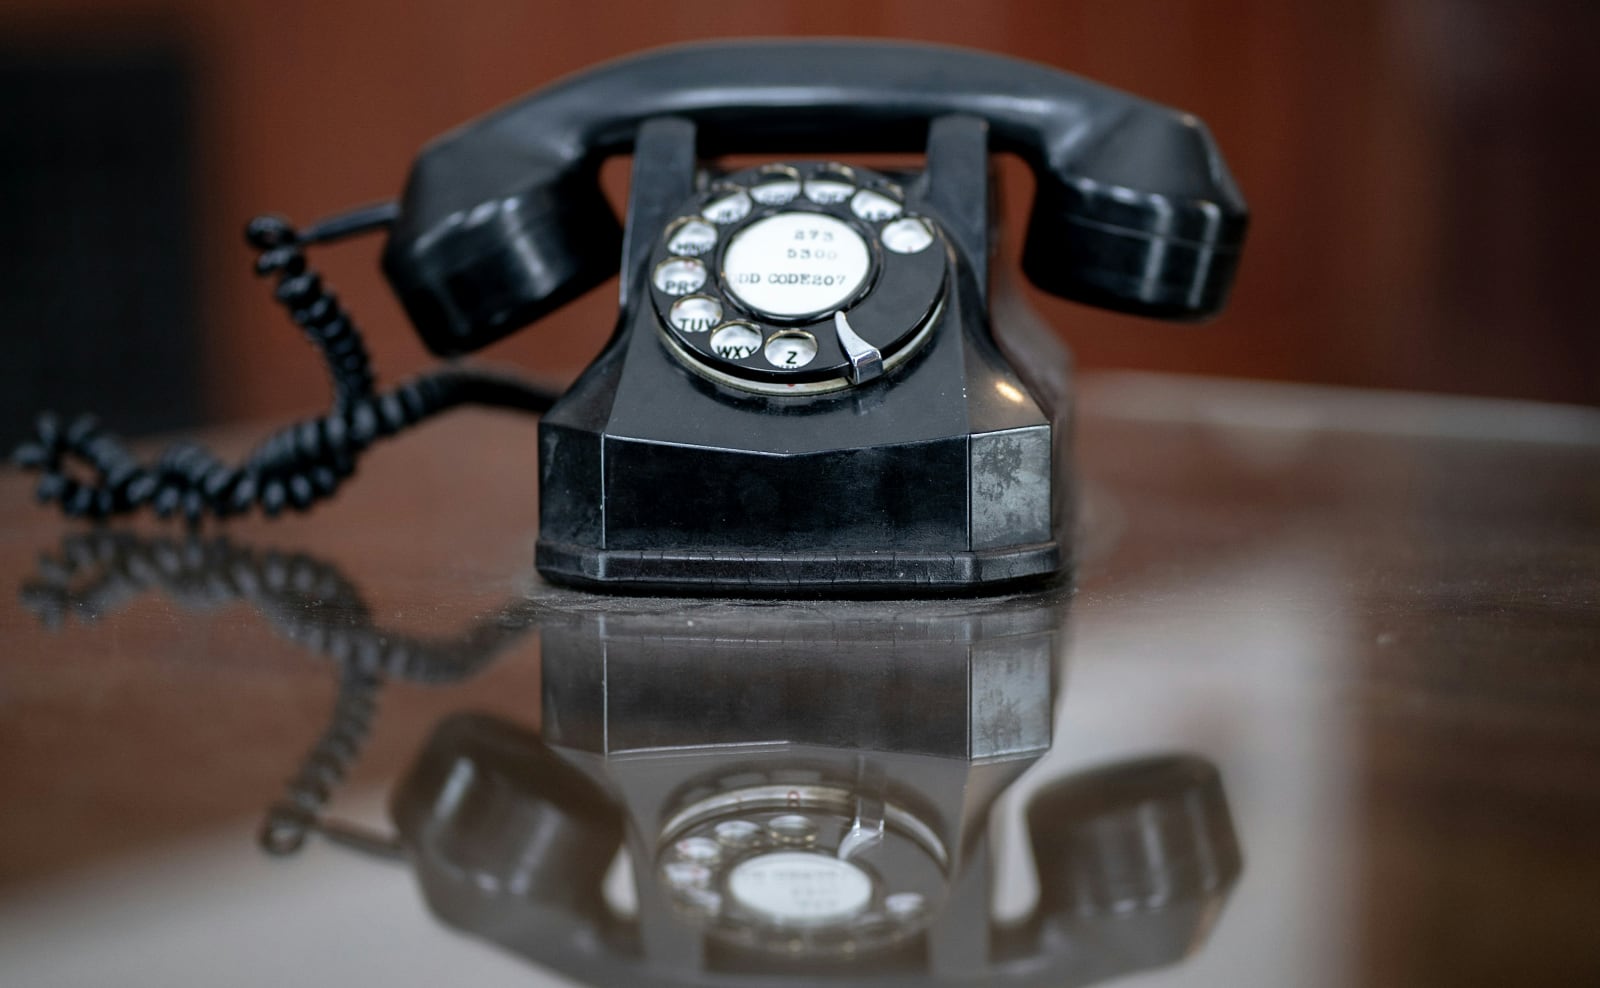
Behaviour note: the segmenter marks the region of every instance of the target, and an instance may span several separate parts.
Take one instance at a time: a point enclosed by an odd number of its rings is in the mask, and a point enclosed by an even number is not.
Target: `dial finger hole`
[[[703,262],[693,258],[681,257],[672,257],[661,262],[655,269],[653,276],[653,283],[657,289],[668,295],[685,295],[702,287],[707,279],[707,269]]]
[[[856,216],[866,222],[878,222],[898,217],[903,210],[902,205],[894,199],[872,190],[861,190],[851,199],[851,209]]]
[[[914,254],[926,249],[933,241],[934,237],[932,229],[925,220],[917,217],[906,217],[888,224],[883,228],[881,236],[884,247],[893,252],[901,254]]]
[[[661,875],[667,884],[675,889],[704,888],[709,884],[712,875],[711,869],[701,864],[687,861],[676,861],[665,864],[661,870]]]
[[[763,170],[750,192],[751,198],[761,205],[780,205],[790,202],[800,194],[801,182],[798,170],[784,166],[769,166]]]
[[[768,822],[768,828],[773,837],[783,843],[805,843],[815,839],[818,825],[809,817],[798,814],[786,814],[774,818]]]
[[[723,312],[721,304],[715,299],[701,294],[682,298],[674,302],[669,312],[669,319],[673,327],[684,333],[706,333],[721,322]]]
[[[762,346],[762,334],[752,324],[741,322],[733,322],[724,325],[712,334],[709,341],[712,351],[721,358],[732,360],[742,359],[755,353]]]
[[[748,215],[752,207],[751,198],[743,190],[730,190],[709,202],[702,210],[702,216],[711,222],[722,225],[736,222]]]
[[[730,847],[747,847],[757,842],[762,832],[760,825],[748,820],[729,820],[717,824],[713,831],[716,841]]]
[[[805,193],[807,198],[816,203],[826,205],[843,202],[851,197],[856,190],[854,171],[847,166],[838,164],[829,164],[805,181]]]
[[[796,369],[806,366],[815,358],[818,348],[815,338],[808,333],[801,331],[777,333],[767,342],[763,352],[768,362],[775,367],[782,369]]]
[[[675,255],[700,256],[715,246],[718,236],[716,228],[705,220],[691,217],[679,220],[671,230],[667,244],[667,249]]]
[[[708,866],[714,865],[721,858],[722,848],[714,841],[705,837],[691,837],[678,841],[674,846],[674,851],[680,859]]]
[[[884,900],[883,904],[884,912],[892,918],[900,920],[908,919],[921,913],[926,906],[925,898],[922,894],[915,892],[902,892],[889,895]]]

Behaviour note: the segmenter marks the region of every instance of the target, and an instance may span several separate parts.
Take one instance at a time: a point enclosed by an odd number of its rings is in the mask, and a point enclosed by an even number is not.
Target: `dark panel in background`
[[[9,449],[43,407],[69,414],[93,410],[121,433],[171,428],[193,422],[199,413],[196,300],[199,292],[193,265],[191,73],[177,48],[116,49],[0,55],[0,315],[4,322],[5,359],[0,359],[0,441]]]
[[[1600,4],[1571,0],[1507,3],[1496,0],[1436,0],[1423,6],[1430,16],[1413,26],[1422,56],[1430,60],[1428,97],[1440,116],[1441,201],[1436,290],[1441,301],[1434,331],[1452,345],[1439,350],[1454,357],[1413,373],[1418,386],[1486,394],[1517,393],[1559,400],[1600,403],[1600,333],[1595,320],[1596,226],[1600,221],[1600,202],[1592,188],[1600,168],[1600,132],[1594,123],[1600,87]]]

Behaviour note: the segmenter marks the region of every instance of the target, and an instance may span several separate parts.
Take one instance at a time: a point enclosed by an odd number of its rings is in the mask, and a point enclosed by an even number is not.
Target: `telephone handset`
[[[621,235],[596,179],[604,157],[638,150],[642,128],[656,119],[692,124],[697,152],[707,156],[733,152],[920,152],[935,121],[956,115],[982,122],[989,135],[985,151],[1015,151],[1031,166],[1038,182],[1022,263],[1030,279],[1044,291],[1093,304],[1167,319],[1213,315],[1223,304],[1245,233],[1247,209],[1207,131],[1197,119],[1043,66],[975,51],[915,44],[868,42],[709,43],[667,49],[603,65],[529,96],[438,140],[418,156],[384,253],[384,269],[423,337],[439,353],[473,350],[536,319],[617,272]],[[926,192],[965,219],[982,211],[986,170],[931,184]],[[661,220],[659,200],[647,216],[629,215],[632,236],[623,272],[632,282]],[[817,200],[790,185],[773,185],[771,205]],[[729,203],[712,220],[722,226],[746,219],[747,207]],[[875,211],[896,207],[872,199],[861,219],[876,225]],[[635,166],[668,169],[679,162],[657,160]],[[840,195],[852,184],[840,175]]]
[[[1086,303],[1170,320],[1206,317],[1222,308],[1245,235],[1247,210],[1209,134],[1197,119],[1043,66],[974,51],[903,43],[834,41],[700,44],[645,53],[572,76],[440,138],[418,156],[401,199],[303,229],[267,216],[249,227],[260,271],[278,278],[277,296],[325,357],[336,389],[328,414],[281,430],[236,467],[186,444],[143,466],[87,416],[66,426],[46,415],[16,460],[43,473],[38,495],[75,515],[102,517],[146,507],[189,517],[305,508],[334,492],[369,445],[450,407],[468,403],[541,412],[538,569],[552,579],[589,588],[749,593],[916,594],[995,588],[1059,573],[1069,557],[1068,356],[1016,298],[990,292],[992,152],[1017,153],[1037,177],[1021,267],[1038,288]],[[381,267],[423,340],[440,355],[469,353],[545,315],[621,270],[620,313],[613,338],[564,396],[466,368],[449,368],[381,394],[354,323],[306,260],[312,244],[387,229]],[[854,161],[783,160],[727,173],[713,159],[732,152],[848,155],[923,151],[923,168],[883,172]],[[602,160],[632,152],[626,229],[620,227],[597,183]],[[78,458],[94,480],[66,468]]]

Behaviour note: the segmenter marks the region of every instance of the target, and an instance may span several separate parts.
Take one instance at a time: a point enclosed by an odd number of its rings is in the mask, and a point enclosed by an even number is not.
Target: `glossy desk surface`
[[[1600,985],[1600,411],[1146,376],[1100,376],[1083,383],[1077,447],[1083,503],[1076,592],[939,602],[680,602],[596,598],[543,586],[533,577],[535,429],[532,419],[462,413],[374,451],[347,493],[309,517],[208,529],[197,541],[150,522],[96,532],[35,510],[25,477],[0,474],[0,982],[7,985],[868,984],[1387,985]],[[781,869],[734,868],[742,828],[811,870],[784,887]],[[689,830],[746,815],[722,845]],[[787,808],[820,830],[791,837],[773,814]],[[255,431],[216,437],[242,451]]]

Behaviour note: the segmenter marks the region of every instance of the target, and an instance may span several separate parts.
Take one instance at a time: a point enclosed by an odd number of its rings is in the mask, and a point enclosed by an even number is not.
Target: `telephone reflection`
[[[375,623],[358,586],[330,565],[303,554],[263,552],[222,539],[182,542],[99,531],[69,538],[24,589],[23,602],[51,625],[75,615],[114,627],[113,612],[150,590],[208,609],[242,597],[278,632],[329,658],[341,685],[330,723],[262,828],[265,850],[290,856],[315,837],[412,868],[429,907],[441,921],[579,983],[601,985],[1086,985],[1177,962],[1202,947],[1242,869],[1241,855],[1218,769],[1194,752],[1137,752],[1031,782],[1023,816],[1038,898],[1025,914],[1001,920],[993,906],[1009,831],[990,826],[1009,790],[1052,746],[1068,600],[1060,591],[903,604],[863,601],[808,605],[597,597],[546,586],[464,626],[456,635],[416,639]],[[542,663],[537,732],[511,720],[462,711],[437,724],[391,795],[392,830],[374,831],[333,818],[324,807],[362,747],[384,683],[401,678],[445,688],[472,677],[526,636],[538,635]]]

